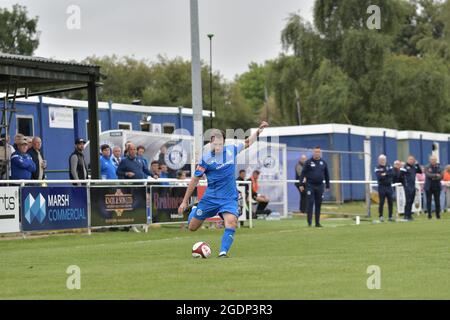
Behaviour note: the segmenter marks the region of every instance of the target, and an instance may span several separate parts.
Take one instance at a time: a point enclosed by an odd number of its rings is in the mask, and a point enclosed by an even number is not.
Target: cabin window
[[[34,135],[34,120],[33,116],[16,116],[17,123],[16,128],[17,133],[23,134],[25,136],[29,137],[33,137]]]
[[[132,129],[132,123],[130,122],[118,122],[118,129],[121,130],[126,130],[131,131]]]
[[[163,133],[166,134],[172,134],[175,130],[175,124],[171,123],[164,123],[163,126]]]

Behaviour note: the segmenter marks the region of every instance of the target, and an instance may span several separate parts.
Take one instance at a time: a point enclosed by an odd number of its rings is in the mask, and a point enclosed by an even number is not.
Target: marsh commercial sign
[[[52,230],[71,229],[88,228],[88,222],[87,189],[84,187],[23,187],[21,195],[21,202],[22,206],[21,215],[22,227],[23,231],[37,231]]]

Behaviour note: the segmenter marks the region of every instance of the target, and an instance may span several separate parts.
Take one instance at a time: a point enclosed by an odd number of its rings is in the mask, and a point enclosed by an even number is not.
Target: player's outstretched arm
[[[187,189],[183,200],[179,208],[178,207],[178,212],[181,216],[189,204],[189,200],[198,183],[200,179],[200,177],[192,176],[194,177],[192,177]]]
[[[245,140],[245,148],[249,148],[257,139],[264,129],[265,128],[269,126],[269,125],[266,121],[262,121],[257,131],[250,136],[250,137]]]

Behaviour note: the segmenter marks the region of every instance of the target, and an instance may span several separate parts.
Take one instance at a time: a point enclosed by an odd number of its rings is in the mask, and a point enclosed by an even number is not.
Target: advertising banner
[[[188,221],[187,215],[182,215],[178,214],[178,209],[184,197],[187,187],[185,186],[171,186],[163,185],[159,186],[150,186],[151,204],[151,223],[178,222]],[[196,199],[196,191],[194,191],[193,199]]]
[[[422,212],[422,191],[420,185],[421,184],[416,183],[416,192],[413,205],[412,208],[412,212],[414,213],[418,213]]]
[[[397,213],[400,214],[404,214],[405,211],[406,199],[405,191],[403,186],[396,186],[395,188],[396,192],[397,208]],[[420,213],[422,210],[422,203],[421,205],[422,194],[420,188],[420,187],[417,183],[416,188],[416,192],[414,202],[412,208],[412,212],[415,213]]]
[[[23,231],[35,231],[54,230],[69,229],[88,228],[87,188],[83,187],[23,187],[21,194],[21,218]]]
[[[91,187],[90,192],[91,214],[91,227],[101,227],[127,225],[132,225],[147,224],[146,187],[119,187]]]
[[[404,212],[406,202],[406,198],[404,188],[404,187],[400,185],[395,187],[396,192],[397,208],[397,213],[399,214],[403,214]]]
[[[72,108],[50,107],[48,108],[49,114],[49,127],[52,128],[60,128],[73,129],[74,127],[74,119],[73,110]]]
[[[20,212],[19,208],[20,206],[19,191],[19,187],[0,187],[0,233],[9,233],[20,232],[19,216]]]

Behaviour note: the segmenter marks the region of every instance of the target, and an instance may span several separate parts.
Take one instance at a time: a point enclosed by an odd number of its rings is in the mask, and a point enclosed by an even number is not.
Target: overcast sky
[[[106,0],[2,0],[0,6],[10,8],[15,2],[26,6],[31,16],[39,16],[38,28],[41,32],[40,45],[34,55],[66,60],[71,59],[81,60],[92,55],[100,56],[114,54],[123,55],[133,55],[137,58],[155,59],[158,54],[163,54],[170,58],[180,56],[190,60],[190,29],[189,0],[132,0],[126,1]],[[275,57],[281,52],[280,33],[290,12],[299,12],[307,20],[312,21],[312,8],[315,0],[199,0],[201,57],[209,63],[209,44],[208,33],[216,34],[213,40],[213,68],[220,71],[230,81],[236,74],[244,72],[251,61],[261,62]],[[67,29],[67,21],[70,15],[66,12],[70,5],[76,5],[80,8],[81,18],[81,28],[73,30]]]

